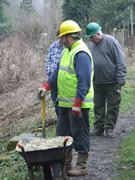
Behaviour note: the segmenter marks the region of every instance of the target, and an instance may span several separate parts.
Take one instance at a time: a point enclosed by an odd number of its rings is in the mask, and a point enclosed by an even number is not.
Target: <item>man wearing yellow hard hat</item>
[[[68,20],[63,22],[60,26],[60,33],[59,37],[61,38],[61,42],[65,45],[65,49],[63,50],[61,59],[57,69],[55,72],[41,88],[39,88],[39,94],[44,97],[45,92],[53,88],[53,83],[57,80],[58,92],[58,104],[61,109],[57,126],[56,131],[57,136],[72,136],[74,141],[73,147],[78,154],[76,166],[75,168],[72,168],[72,151],[67,154],[66,161],[66,171],[69,176],[76,176],[87,175],[88,173],[87,167],[88,159],[90,148],[90,144],[89,121],[89,111],[93,104],[93,85],[92,87],[93,81],[93,59],[89,50],[86,45],[80,37],[81,28],[79,26],[74,20]]]

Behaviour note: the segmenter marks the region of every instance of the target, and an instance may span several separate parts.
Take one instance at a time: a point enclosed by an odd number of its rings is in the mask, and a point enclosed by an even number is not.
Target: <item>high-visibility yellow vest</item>
[[[80,40],[73,44],[73,45],[69,52],[69,50],[68,48],[64,49],[60,63],[59,68],[58,75],[58,79],[57,83],[58,87],[58,103],[60,107],[72,107],[74,103],[74,100],[76,96],[77,86],[77,78],[74,67],[74,58],[76,54],[77,53],[81,51],[85,52],[90,56],[92,68],[91,79],[91,85],[89,90],[82,104],[81,108],[89,108],[93,107],[93,93],[94,95],[93,88],[93,78],[94,72],[93,63],[93,59],[91,54],[88,48],[85,43],[81,40]],[[84,60],[85,62],[85,59]]]

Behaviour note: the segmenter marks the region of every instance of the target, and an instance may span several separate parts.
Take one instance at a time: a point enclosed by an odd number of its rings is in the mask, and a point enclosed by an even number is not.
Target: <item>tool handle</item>
[[[45,95],[42,99],[42,122],[43,134],[43,138],[45,138],[45,109],[46,105],[45,100]]]

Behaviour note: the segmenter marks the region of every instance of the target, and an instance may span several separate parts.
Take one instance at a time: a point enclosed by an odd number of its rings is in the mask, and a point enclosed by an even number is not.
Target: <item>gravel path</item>
[[[127,136],[130,131],[131,131],[134,126],[135,128],[135,120],[134,122],[135,117],[135,113],[121,113],[119,116],[118,122],[116,127],[114,131],[116,136],[112,139],[101,136],[96,137],[94,136],[91,137],[91,150],[89,158],[88,173],[90,173],[86,176],[74,177],[67,177],[67,180],[110,180],[114,177],[118,175],[115,171],[115,169],[114,171],[115,165],[113,161],[117,156],[115,152],[116,152],[119,147],[120,144],[122,139],[126,136]],[[75,163],[77,154],[75,152],[74,155],[73,166]]]

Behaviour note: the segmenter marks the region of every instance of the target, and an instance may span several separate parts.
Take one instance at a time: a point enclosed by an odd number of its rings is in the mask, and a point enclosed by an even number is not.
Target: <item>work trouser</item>
[[[59,136],[72,136],[74,141],[73,146],[76,151],[82,153],[88,153],[90,149],[90,141],[89,124],[89,109],[81,109],[81,117],[78,117],[72,114],[72,108],[61,108],[59,116],[59,120],[57,124],[56,131],[56,135]]]
[[[95,120],[94,125],[95,129],[111,129],[113,130],[116,124],[117,118],[118,118],[119,108],[121,100],[121,88],[119,84],[117,83],[115,84],[99,84],[101,85],[94,84],[94,106]]]

